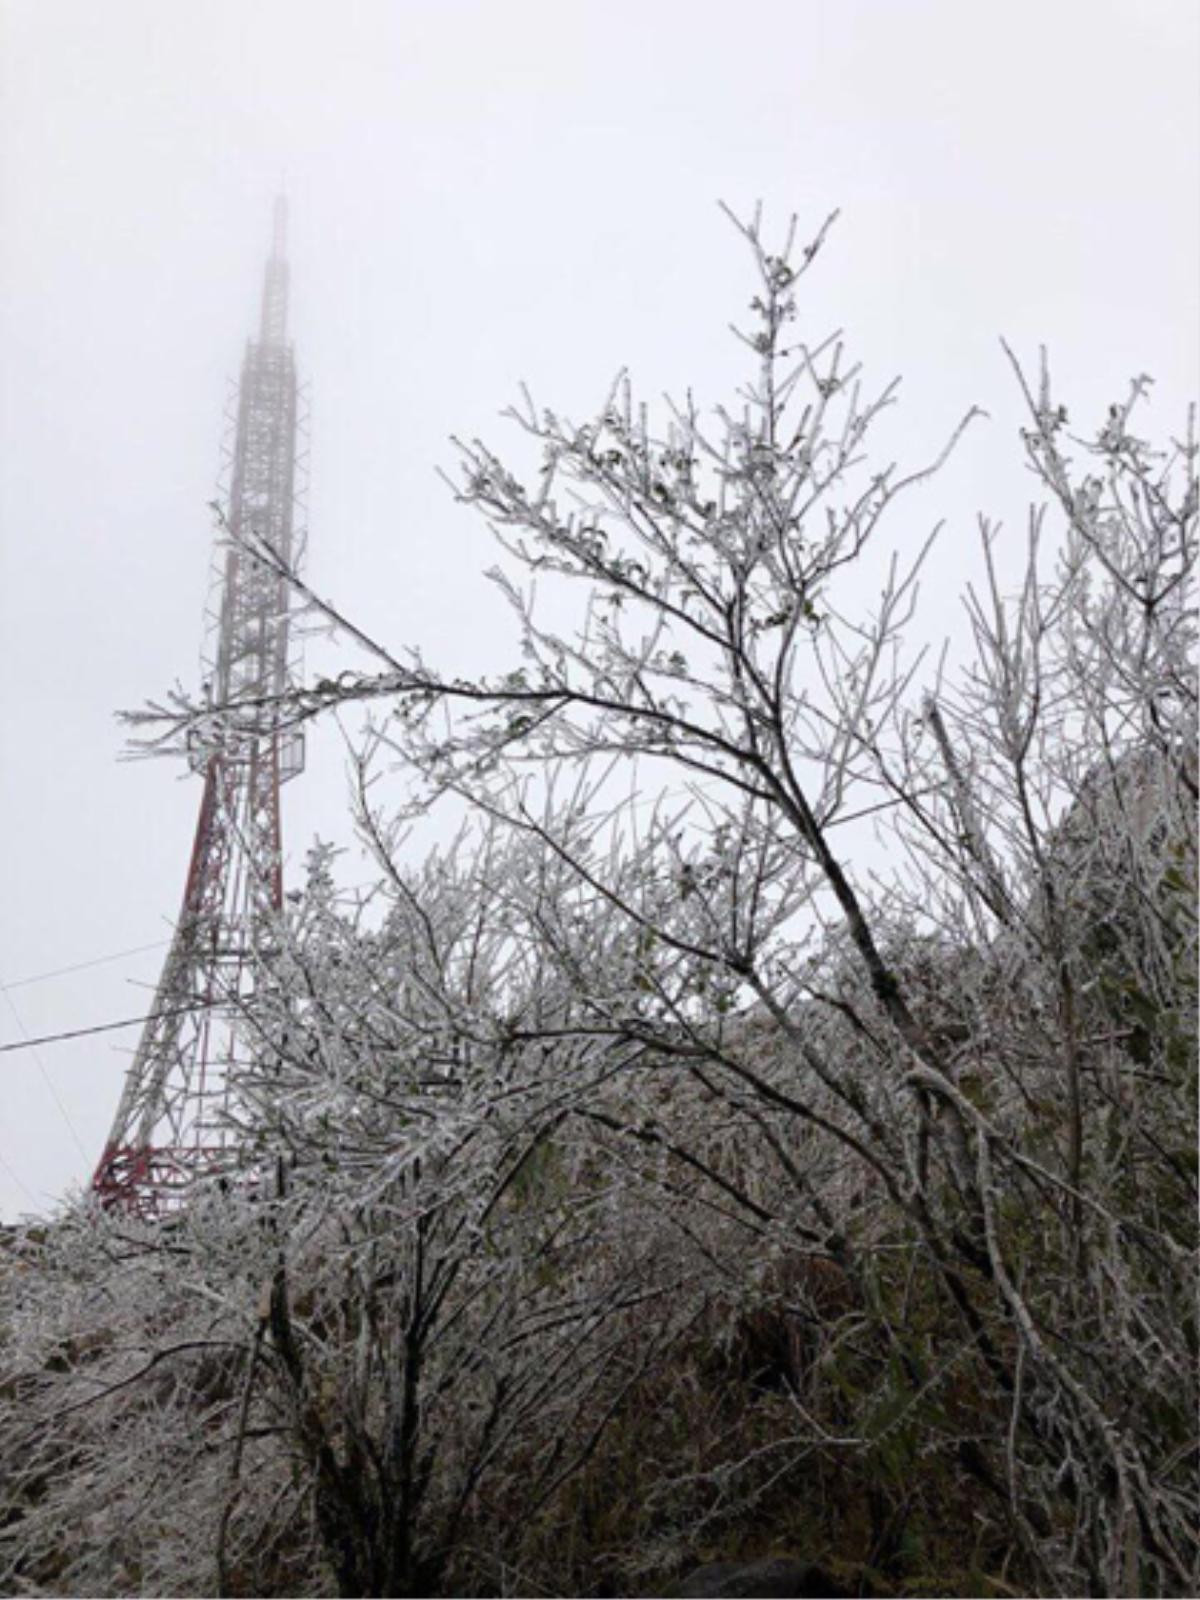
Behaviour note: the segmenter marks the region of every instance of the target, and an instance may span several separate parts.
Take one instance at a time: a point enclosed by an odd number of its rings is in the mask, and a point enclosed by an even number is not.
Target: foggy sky
[[[800,304],[810,336],[840,326],[876,385],[903,373],[903,409],[888,421],[887,445],[911,465],[928,460],[972,402],[989,409],[942,477],[899,513],[919,534],[945,515],[948,529],[924,597],[930,627],[944,630],[972,555],[972,519],[985,510],[1019,534],[1030,489],[1014,438],[1021,408],[997,342],[1002,334],[1031,362],[1044,341],[1075,424],[1096,420],[1139,371],[1155,374],[1158,432],[1178,426],[1197,381],[1200,157],[1196,95],[1200,12],[1191,1],[796,0],[735,6],[710,0],[175,0],[0,0],[0,985],[0,1043],[144,1012],[164,948],[33,984],[25,979],[167,938],[182,888],[200,786],[167,763],[123,763],[115,712],[197,679],[223,410],[254,324],[273,193],[284,182],[291,202],[292,322],[298,365],[312,392],[309,572],[314,584],[395,648],[412,642],[452,672],[514,664],[508,615],[479,574],[492,558],[487,533],[434,476],[453,461],[450,434],[507,442],[498,414],[524,379],[538,399],[578,417],[597,404],[620,365],[648,399],[693,387],[702,402],[729,398],[743,365],[727,329],[752,292],[745,251],[714,201],[817,227],[834,206],[843,213]],[[96,1163],[136,1033],[0,1055],[0,1215],[43,1209]],[[343,838],[343,748],[332,728],[310,740],[310,772],[284,793],[291,871],[315,832]]]

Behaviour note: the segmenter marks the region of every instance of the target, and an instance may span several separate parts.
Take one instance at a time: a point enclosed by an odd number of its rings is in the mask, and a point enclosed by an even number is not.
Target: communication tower
[[[274,201],[272,248],[266,264],[258,338],[246,344],[226,461],[228,480],[225,512],[215,545],[205,650],[206,698],[215,707],[233,701],[260,709],[239,716],[237,731],[194,749],[190,765],[203,777],[203,791],[181,910],[148,1017],[91,1187],[100,1204],[152,1218],[177,1205],[196,1182],[219,1175],[231,1165],[237,1109],[231,1102],[230,1073],[241,1047],[236,1018],[250,991],[255,961],[269,955],[282,906],[280,789],[304,767],[303,735],[280,727],[274,700],[293,682],[288,584],[275,565],[256,558],[250,546],[266,544],[289,569],[298,564],[303,544],[297,471],[298,390],[292,348],[287,337],[288,284],[286,200]]]

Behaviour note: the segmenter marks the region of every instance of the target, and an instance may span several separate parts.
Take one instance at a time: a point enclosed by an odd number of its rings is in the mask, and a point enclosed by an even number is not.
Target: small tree
[[[320,855],[295,924],[252,1014],[253,1027],[269,1045],[238,1087],[252,1113],[250,1135],[277,1163],[279,1259],[271,1282],[267,1345],[290,1435],[314,1480],[316,1525],[342,1594],[437,1593],[451,1562],[470,1568],[461,1547],[482,1496],[529,1513],[589,1455],[598,1419],[636,1382],[679,1325],[689,1266],[654,1249],[654,1231],[612,1225],[612,1174],[590,1167],[563,1130],[571,1078],[574,1000],[520,922],[530,903],[557,904],[563,867],[493,829],[475,852],[433,856],[417,874],[401,870],[376,832],[388,913],[373,931],[338,912]],[[630,1344],[631,1315],[644,1335]],[[503,1545],[485,1563],[494,1573]]]

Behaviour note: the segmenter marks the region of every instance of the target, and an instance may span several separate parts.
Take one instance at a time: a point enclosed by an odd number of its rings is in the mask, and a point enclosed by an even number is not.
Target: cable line
[[[0,983],[0,991],[9,991],[60,976],[80,971],[154,949],[160,948],[171,941],[168,939],[163,939],[147,944],[38,974],[8,983]]]
[[[36,1046],[40,1041],[30,1040],[19,1012],[10,994],[6,992],[4,998],[23,1037],[20,1042],[35,1050],[35,1062],[55,1104],[64,1121],[81,1156],[86,1160],[87,1154],[78,1132],[46,1066],[36,1051]]]
[[[40,1203],[32,1191],[0,1151],[0,1167],[10,1179],[24,1194],[34,1207],[38,1207]]]
[[[0,1045],[0,1053],[4,1053],[122,1029],[153,1021],[158,1021],[229,1004],[226,999],[219,998],[145,1015],[53,1034],[33,1039],[25,1039]]]

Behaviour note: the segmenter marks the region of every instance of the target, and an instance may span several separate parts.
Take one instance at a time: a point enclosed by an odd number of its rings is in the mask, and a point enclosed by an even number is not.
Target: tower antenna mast
[[[198,1181],[218,1175],[233,1164],[238,1107],[232,1102],[231,1073],[239,1055],[238,1013],[251,992],[255,962],[271,954],[282,909],[280,786],[303,770],[303,734],[279,726],[277,700],[292,681],[288,583],[278,569],[294,570],[302,554],[303,532],[297,525],[297,384],[292,347],[288,340],[287,201],[281,196],[274,201],[271,248],[264,275],[258,338],[248,343],[241,368],[225,518],[216,541],[206,657],[208,703],[258,705],[253,717],[239,716],[237,731],[195,750],[190,761],[204,785],[179,919],[94,1179],[91,1191],[102,1205],[153,1218],[178,1205]],[[266,545],[278,560],[264,563],[252,552]]]

